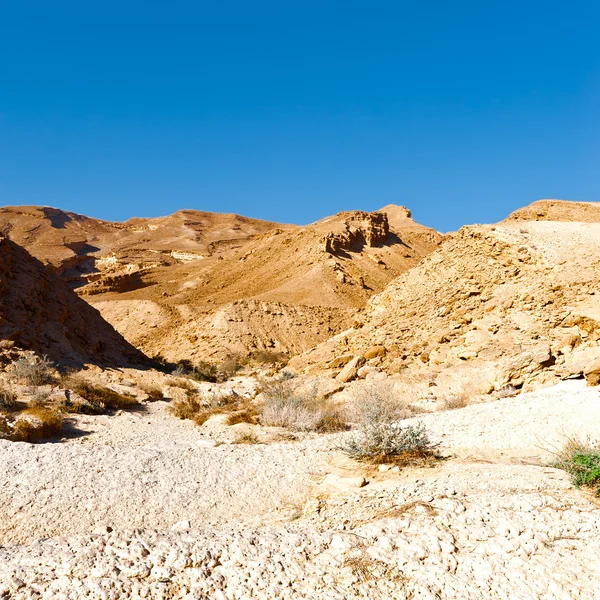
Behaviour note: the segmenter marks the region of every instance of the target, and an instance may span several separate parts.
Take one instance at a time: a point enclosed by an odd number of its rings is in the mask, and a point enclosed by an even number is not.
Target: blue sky
[[[327,2],[231,2],[137,2],[36,2],[4,0],[0,5],[0,204],[46,204],[110,220],[167,214],[181,208],[238,213],[277,221],[306,223],[346,209],[373,210],[390,203],[406,204],[418,220],[445,232],[473,222],[493,222],[541,196],[600,201],[600,2],[544,1]]]

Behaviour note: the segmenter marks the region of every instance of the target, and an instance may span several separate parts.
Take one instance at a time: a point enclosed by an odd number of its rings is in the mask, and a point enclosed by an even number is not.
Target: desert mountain
[[[381,211],[370,213],[358,211],[341,213],[307,226],[286,229],[276,228],[246,241],[242,247],[168,268],[158,267],[142,271],[140,289],[122,293],[117,276],[104,277],[80,290],[126,338],[149,353],[159,352],[170,358],[202,356],[220,356],[228,353],[267,349],[295,353],[302,352],[351,325],[356,309],[363,307],[372,294],[382,290],[387,283],[414,265],[437,246],[443,236],[414,222],[404,207],[388,207]],[[388,212],[392,214],[396,227],[390,226]]]
[[[122,223],[104,221],[49,207],[21,206],[10,207],[0,208],[0,230],[75,286],[82,285],[100,277],[102,273],[117,273],[131,285],[135,285],[136,273],[148,267],[169,266],[190,260],[196,260],[242,244],[251,237],[277,227],[284,228],[289,226],[228,214],[211,213],[191,210],[181,210],[169,216],[156,218],[134,218]]]
[[[304,227],[272,223],[238,216],[187,210],[165,217],[150,219],[135,218],[123,223],[106,222],[48,207],[6,207],[0,210],[0,229],[53,269],[95,307],[132,343],[152,354],[160,353],[169,358],[221,357],[228,353],[267,349],[298,354],[352,325],[355,310],[364,306],[372,294],[380,291],[393,279],[415,264],[438,245],[443,236],[415,222],[405,207],[391,205],[371,214],[359,211],[344,212]]]
[[[292,365],[299,370],[322,371],[346,380],[356,376],[357,368],[366,364],[403,377],[458,391],[469,385],[475,393],[485,393],[510,386],[527,388],[534,383],[551,383],[565,377],[580,375],[594,359],[600,356],[600,245],[600,204],[544,200],[519,211],[498,225],[465,227],[445,240],[440,247],[417,265],[390,283],[384,291],[371,299],[360,323],[293,361]]]
[[[0,339],[12,340],[20,347],[37,351],[60,363],[73,365],[89,363],[119,366],[143,361],[143,355],[123,339],[101,316],[96,310],[76,295],[60,278],[22,248],[4,236],[0,236]]]

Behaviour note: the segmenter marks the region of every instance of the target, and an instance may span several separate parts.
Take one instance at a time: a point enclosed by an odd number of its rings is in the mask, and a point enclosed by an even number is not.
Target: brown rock
[[[358,374],[358,370],[365,362],[364,357],[360,356],[355,356],[344,368],[341,372],[337,375],[336,380],[342,383],[346,383],[356,378]]]
[[[375,358],[384,356],[386,354],[386,350],[384,346],[380,345],[371,347],[364,352],[363,355],[366,360],[370,360]]]

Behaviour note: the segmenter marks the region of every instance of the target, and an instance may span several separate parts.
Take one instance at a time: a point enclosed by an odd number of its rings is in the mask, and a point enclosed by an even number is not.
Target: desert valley
[[[600,597],[600,356],[600,203],[539,200],[492,224],[470,225],[445,235],[414,221],[408,208],[389,204],[376,212],[345,211],[303,227],[225,214],[183,209],[166,217],[109,222],[49,207],[11,206],[0,208],[0,600],[51,599],[375,599],[596,599]]]

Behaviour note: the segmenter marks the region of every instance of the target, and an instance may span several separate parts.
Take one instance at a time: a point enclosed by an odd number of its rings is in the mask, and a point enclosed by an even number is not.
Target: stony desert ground
[[[597,440],[600,423],[599,205],[540,200],[496,225],[472,226],[444,237],[414,223],[407,210],[389,206],[377,213],[345,213],[305,228],[185,212],[158,220],[110,224],[59,211],[9,207],[0,211],[5,224],[0,270],[0,599],[280,599],[445,599],[594,599],[600,597],[600,453]],[[582,455],[599,475],[583,482],[571,461]],[[269,270],[271,239],[281,261]],[[398,439],[404,431],[412,436],[400,449]],[[160,265],[145,264],[161,250]],[[243,263],[247,281],[233,270]],[[137,251],[138,267],[128,267]]]

